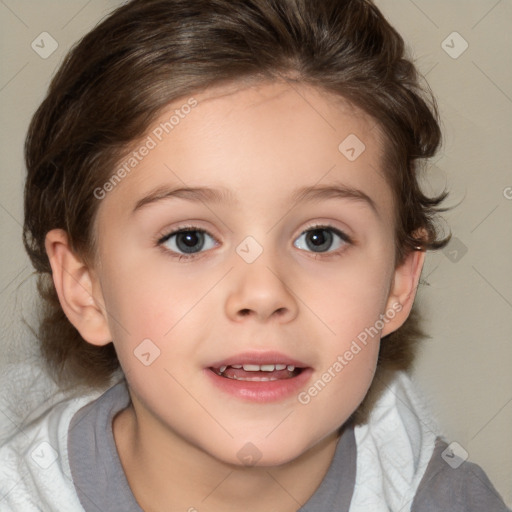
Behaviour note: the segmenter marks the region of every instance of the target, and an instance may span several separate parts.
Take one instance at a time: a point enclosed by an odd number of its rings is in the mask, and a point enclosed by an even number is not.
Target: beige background
[[[447,438],[460,444],[469,453],[469,460],[481,465],[508,505],[512,506],[512,132],[512,39],[512,0],[378,0],[377,4],[404,38],[420,69],[426,76],[438,101],[443,122],[444,144],[425,177],[425,188],[436,193],[446,185],[453,193],[449,205],[461,204],[445,216],[456,240],[444,251],[428,255],[418,299],[425,316],[431,339],[425,341],[414,374]],[[2,56],[0,62],[0,106],[2,114],[0,212],[0,287],[1,363],[5,364],[34,354],[32,335],[22,319],[34,324],[34,280],[21,244],[22,198],[24,171],[22,155],[24,136],[31,116],[44,96],[50,77],[72,44],[99,21],[119,1],[95,0],[0,0]],[[45,60],[32,49],[31,44],[43,32],[47,32],[59,43],[56,51]]]

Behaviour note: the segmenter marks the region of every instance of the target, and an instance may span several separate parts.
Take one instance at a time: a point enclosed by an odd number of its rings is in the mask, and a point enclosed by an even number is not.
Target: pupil
[[[179,248],[182,252],[189,253],[194,253],[195,249],[199,250],[202,244],[203,240],[203,235],[196,231],[189,231],[187,232],[178,233],[176,243]]]
[[[310,249],[321,249],[325,250],[331,245],[332,241],[332,235],[329,231],[322,229],[317,229],[309,232],[306,238],[307,243]]]

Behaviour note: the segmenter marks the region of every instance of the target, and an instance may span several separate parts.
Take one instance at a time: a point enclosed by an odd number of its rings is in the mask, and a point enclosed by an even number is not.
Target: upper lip
[[[301,361],[281,353],[274,351],[266,351],[264,352],[246,352],[237,354],[215,362],[208,366],[211,368],[219,368],[223,366],[227,366],[241,364],[252,364],[256,365],[273,364],[283,364],[295,366],[297,368],[305,368],[309,366]]]

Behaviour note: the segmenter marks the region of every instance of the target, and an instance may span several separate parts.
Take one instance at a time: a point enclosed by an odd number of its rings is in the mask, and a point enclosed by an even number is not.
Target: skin
[[[199,104],[145,156],[138,166],[101,200],[95,226],[98,242],[96,259],[90,266],[70,250],[66,235],[61,229],[49,232],[46,245],[61,303],[67,316],[89,343],[103,345],[113,341],[130,389],[132,404],[114,419],[113,431],[120,458],[133,493],[144,510],[257,511],[296,511],[314,493],[330,465],[338,438],[337,431],[363,400],[374,377],[380,338],[402,326],[411,309],[425,254],[413,251],[401,266],[394,268],[393,196],[381,169],[382,135],[373,119],[335,97],[306,86],[269,83],[249,86],[224,86],[194,95]],[[278,351],[304,362],[314,371],[303,392],[323,375],[363,331],[394,307],[395,313],[380,332],[307,404],[300,403],[296,394],[276,402],[256,403],[233,397],[212,386],[203,369],[212,363],[245,351]],[[230,188],[236,202],[209,203],[173,197],[151,202],[134,211],[137,202],[159,187],[201,186]],[[184,224],[207,231],[204,250],[188,260],[172,257],[176,244],[158,245],[157,240]],[[375,202],[376,212],[364,201],[345,197],[293,203],[290,198],[295,188],[336,183],[362,191]],[[354,243],[346,243],[335,235],[329,252],[316,252],[306,244],[304,232],[316,224],[331,226],[349,235]],[[349,134],[356,134],[367,148],[355,161],[349,161],[337,148]],[[263,251],[250,265],[235,250],[248,235],[255,239]],[[133,353],[145,338],[160,350],[160,355],[147,367]],[[256,446],[261,457],[256,466],[245,466],[237,454],[248,442]],[[155,124],[168,120],[173,110],[184,104],[185,100],[173,103]]]

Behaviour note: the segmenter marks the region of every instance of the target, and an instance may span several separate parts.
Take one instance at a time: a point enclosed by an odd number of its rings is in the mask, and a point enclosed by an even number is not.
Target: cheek
[[[151,263],[137,263],[134,257],[133,262],[125,260],[119,265],[103,265],[105,279],[102,283],[111,331],[119,360],[126,373],[144,371],[146,387],[155,375],[154,371],[160,367],[174,367],[175,361],[188,360],[198,337],[197,331],[204,327],[204,323],[212,314],[212,296],[209,291],[219,278],[216,274],[209,273],[203,276],[192,275],[183,270],[173,272],[165,258]],[[147,357],[152,361],[150,367],[146,369],[140,363],[145,364]],[[141,356],[149,352],[150,356]]]
[[[302,278],[302,289],[304,294],[306,306],[316,314],[317,318],[322,320],[326,327],[325,334],[333,338],[334,343],[339,336],[339,343],[356,336],[363,330],[374,325],[383,311],[388,297],[390,277],[385,265],[370,259],[362,259],[358,262],[354,259],[345,265],[340,264],[338,268],[320,271]]]
[[[379,348],[379,339],[377,337],[365,344],[356,339],[349,342],[341,342],[325,360],[325,365],[318,369],[309,385],[298,394],[299,407],[297,417],[310,427],[314,433],[313,437],[318,438],[335,431],[341,425],[355,412],[365,398],[372,383],[375,373]]]
[[[105,278],[102,284],[107,310],[117,317],[112,320],[121,322],[127,331],[135,333],[139,336],[147,336],[151,334],[161,336],[173,327],[174,323],[185,314],[198,299],[202,291],[201,282],[188,279],[185,271],[173,272],[168,265],[140,260],[133,257],[133,261],[124,261],[114,265],[104,265],[103,273]]]
[[[380,337],[383,326],[382,317],[388,295],[390,281],[389,262],[391,258],[383,257],[376,251],[360,258],[353,258],[335,272],[331,271],[327,275],[317,274],[316,280],[309,279],[308,306],[318,315],[314,322],[319,326],[316,331],[323,334],[321,365],[317,374],[317,383],[311,391],[306,390],[306,401],[313,398],[321,389],[322,396],[320,400],[327,408],[329,403],[337,405],[339,411],[349,411],[356,408],[364,397],[372,381],[376,368],[380,344]],[[324,325],[317,321],[319,317]]]
[[[179,297],[172,293],[168,293],[168,289],[162,279],[157,280],[150,267],[129,265],[127,261],[119,261],[117,265],[113,259],[102,264],[102,288],[109,325],[118,357],[125,370],[136,361],[134,357],[137,352],[137,347],[146,345],[160,347],[165,333],[171,329],[179,314]]]

